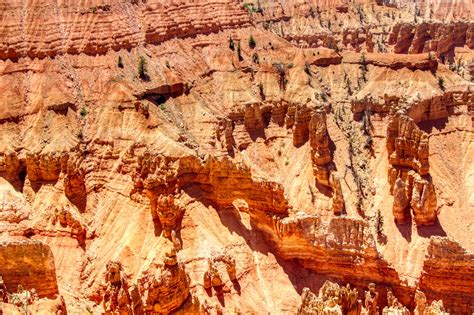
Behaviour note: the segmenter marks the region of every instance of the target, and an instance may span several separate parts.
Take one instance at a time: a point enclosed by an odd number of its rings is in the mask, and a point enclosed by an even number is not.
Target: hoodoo
[[[410,1],[406,0],[89,0],[85,1],[3,0],[0,5],[0,314],[408,314],[474,314],[474,2],[465,0]]]

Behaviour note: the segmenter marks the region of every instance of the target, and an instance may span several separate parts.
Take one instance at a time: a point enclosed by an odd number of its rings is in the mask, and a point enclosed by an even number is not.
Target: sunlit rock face
[[[260,313],[283,314],[465,314],[473,312],[474,156],[473,142],[474,102],[474,53],[473,4],[466,1],[251,1],[168,1],[160,0],[18,1],[0,3],[0,298],[7,314],[22,314],[25,307],[33,313],[208,314]]]

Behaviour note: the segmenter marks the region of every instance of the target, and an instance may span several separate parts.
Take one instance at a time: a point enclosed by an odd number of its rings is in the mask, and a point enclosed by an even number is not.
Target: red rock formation
[[[19,285],[28,290],[35,289],[39,297],[55,297],[58,293],[58,287],[56,277],[56,272],[54,258],[49,246],[37,241],[25,240],[19,241],[5,241],[0,244],[0,262],[2,266],[1,275],[8,290],[16,293],[16,289]]]
[[[364,1],[262,1],[251,4],[238,1],[92,1],[59,4],[48,1],[5,1],[1,5],[0,56],[0,235],[8,241],[26,237],[47,243],[55,257],[55,267],[41,267],[30,280],[26,271],[16,274],[10,269],[18,259],[23,262],[52,260],[51,252],[5,250],[6,269],[16,284],[33,281],[40,295],[50,291],[63,294],[66,301],[40,299],[31,304],[31,311],[63,312],[65,303],[71,312],[88,309],[93,312],[264,313],[295,313],[299,302],[299,288],[307,286],[317,290],[323,277],[351,284],[361,293],[370,281],[377,285],[379,311],[385,306],[385,291],[393,288],[393,297],[385,309],[389,313],[407,313],[394,298],[411,309],[416,288],[425,290],[428,302],[443,299],[445,306],[456,313],[470,313],[470,253],[451,244],[429,245],[429,235],[446,235],[471,251],[472,139],[474,101],[468,74],[472,30],[469,22],[415,22],[413,11]],[[327,284],[313,303],[329,312],[361,313],[362,309],[354,289]],[[410,210],[417,225],[437,223],[429,227],[398,226],[388,219],[407,221]],[[464,46],[455,67],[444,64],[443,54],[459,56],[458,44]],[[367,310],[375,307],[373,291],[367,298]],[[390,117],[395,108],[405,108],[406,115]],[[59,285],[53,290],[53,272],[55,268]],[[9,303],[5,312],[14,314],[16,306]],[[140,59],[144,68],[148,76],[140,75]]]
[[[312,149],[312,158],[314,174],[318,184],[325,186],[329,186],[333,191],[332,207],[335,214],[341,214],[344,209],[344,201],[341,188],[340,179],[337,173],[334,169],[329,144],[330,139],[328,134],[326,122],[326,115],[324,111],[318,111],[312,114],[309,124],[310,136],[310,145]]]
[[[129,293],[129,287],[124,275],[122,266],[120,262],[109,262],[106,267],[106,272],[105,279],[106,285],[105,291],[102,298],[103,302],[104,312],[114,312],[131,313],[133,308],[130,307],[131,301]]]
[[[387,128],[387,149],[389,157],[389,162],[392,167],[389,171],[389,181],[394,198],[393,211],[396,221],[400,223],[405,222],[408,205],[410,204],[415,222],[419,225],[432,225],[436,219],[436,195],[432,181],[429,175],[429,163],[428,158],[429,154],[428,139],[426,134],[417,127],[413,120],[402,113],[398,113],[392,117]]]
[[[166,1],[159,1],[146,4],[136,0],[136,4],[129,3],[123,4],[116,0],[104,1],[106,2],[94,1],[86,5],[73,3],[60,5],[44,2],[31,4],[27,14],[21,19],[22,4],[12,1],[4,2],[2,6],[3,18],[6,27],[2,31],[1,37],[5,39],[0,49],[0,59],[16,59],[24,57],[37,58],[53,57],[64,53],[73,54],[85,53],[90,55],[103,54],[110,50],[130,49],[147,43],[152,44],[157,44],[176,37],[188,37],[216,32],[224,28],[249,26],[250,22],[244,10],[234,0],[224,1],[200,1],[190,5],[183,3],[170,3]],[[158,19],[160,23],[154,23]],[[186,18],[192,16],[196,18]]]
[[[451,240],[440,237],[431,237],[427,253],[424,263],[424,271],[420,280],[419,288],[425,293],[428,300],[442,299],[442,304],[451,313],[463,313],[468,312],[474,308],[473,280],[474,278],[474,255],[464,249],[457,243]]]
[[[307,288],[304,288],[301,297],[301,303],[296,314],[349,314],[354,315],[361,314],[362,308],[361,301],[357,300],[358,294],[357,289],[351,289],[349,284],[340,287],[337,283],[326,281],[320,289],[319,291],[319,295],[317,296]]]
[[[390,45],[394,45],[394,49],[395,53],[421,53],[431,51],[436,51],[441,56],[452,58],[455,47],[462,47],[465,45],[473,49],[474,41],[472,37],[474,25],[472,23],[460,22],[450,24],[436,23],[409,24],[405,23],[399,24],[394,27],[389,37],[388,42]],[[450,34],[448,37],[446,34]]]
[[[139,280],[139,291],[143,299],[143,308],[146,313],[151,312],[164,313],[168,313],[179,308],[189,296],[189,281],[183,265],[179,263],[176,256],[176,252],[172,251],[167,253],[163,265],[155,269],[147,271]]]

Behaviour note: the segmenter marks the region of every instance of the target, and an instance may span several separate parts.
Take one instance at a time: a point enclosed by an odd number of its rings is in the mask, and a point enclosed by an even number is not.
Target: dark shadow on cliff
[[[396,226],[403,237],[409,242],[411,242],[412,234],[412,219],[410,214],[407,214],[407,218],[405,222],[406,223],[400,224],[396,223],[395,222]]]
[[[249,130],[248,133],[253,142],[254,142],[259,138],[263,138],[261,139],[266,140],[266,136],[264,128],[258,128],[260,129]]]
[[[442,118],[434,120],[424,121],[423,121],[417,124],[420,129],[425,132],[429,134],[431,134],[434,130],[435,128],[437,131],[441,131],[446,127],[448,120],[448,118]]]
[[[216,286],[218,287],[214,287],[215,292],[218,299],[221,305],[221,306],[225,307],[225,302],[223,286]]]
[[[420,236],[428,238],[432,236],[443,236],[443,237],[447,236],[446,232],[445,231],[441,225],[437,217],[436,220],[433,225],[429,226],[417,226],[417,231]]]
[[[285,260],[279,257],[272,248],[272,246],[265,238],[263,234],[257,226],[252,221],[250,217],[250,228],[247,228],[242,222],[241,214],[235,207],[221,208],[204,198],[204,194],[198,186],[194,185],[183,189],[189,195],[200,202],[207,207],[212,206],[217,212],[222,223],[231,233],[235,233],[241,236],[252,251],[260,253],[264,255],[270,255],[274,256],[278,264],[283,270],[299,295],[306,286],[316,293],[324,282],[331,278],[306,269],[296,260]],[[240,285],[237,281],[233,281],[234,288],[240,295]],[[213,294],[209,292],[207,294]]]
[[[82,195],[70,196],[66,195],[67,199],[75,206],[76,206],[80,213],[84,213],[86,211],[87,205],[87,195]]]

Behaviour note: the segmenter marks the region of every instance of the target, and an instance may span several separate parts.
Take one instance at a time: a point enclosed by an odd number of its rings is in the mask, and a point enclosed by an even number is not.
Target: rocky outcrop
[[[362,304],[360,300],[358,300],[358,293],[357,289],[351,289],[349,284],[346,286],[340,286],[336,283],[326,281],[320,289],[319,291],[319,295],[313,294],[308,288],[304,288],[301,297],[301,303],[298,309],[297,314],[301,315],[306,314],[345,314],[356,315],[361,314],[362,308]]]
[[[178,261],[175,250],[167,252],[163,263],[155,268],[147,270],[138,281],[138,289],[143,300],[143,309],[145,313],[169,313],[179,308],[189,296],[189,279],[184,269],[184,265]]]
[[[387,306],[383,308],[382,314],[386,315],[391,314],[396,315],[394,314],[401,315],[408,315],[410,314],[409,310],[405,306],[400,303],[391,290],[387,290]]]
[[[282,187],[276,183],[257,181],[253,179],[249,168],[243,165],[236,165],[226,158],[220,159],[212,157],[202,162],[197,158],[193,156],[182,158],[176,161],[164,159],[160,156],[155,156],[148,153],[138,157],[138,172],[134,178],[135,186],[140,191],[145,191],[153,206],[154,201],[159,195],[177,192],[184,190],[198,188],[198,197],[223,207],[231,206],[234,199],[242,199],[246,201],[249,208],[270,213],[281,214],[288,213],[288,203],[283,193]],[[171,211],[175,213],[180,211]]]
[[[150,194],[152,216],[155,221],[159,220],[165,236],[170,238],[172,231],[179,230],[180,225],[182,217],[184,213],[184,206],[180,204],[178,200],[174,196],[170,195],[161,195],[154,199],[155,195]]]
[[[415,70],[428,71],[436,71],[438,64],[435,53],[405,54],[400,54],[386,53],[382,54],[378,53],[367,53],[359,54],[351,52],[343,52],[343,63],[348,64],[361,64],[362,62],[366,65],[372,65],[378,67],[391,68],[389,69],[397,70],[405,68],[415,71]]]
[[[368,222],[363,220],[340,217],[334,217],[328,222],[319,216],[309,215],[300,213],[293,217],[280,219],[276,217],[272,217],[270,222],[262,216],[255,220],[257,226],[262,229],[280,257],[288,260],[297,259],[304,267],[337,279],[348,281],[357,286],[364,286],[368,281],[381,282],[391,285],[404,304],[409,304],[409,293],[400,284],[397,274],[377,253],[374,239],[370,231]],[[266,223],[273,225],[273,231],[262,225]]]
[[[112,261],[106,264],[105,285],[102,295],[99,297],[102,302],[105,312],[131,314],[169,313],[179,308],[189,296],[189,279],[184,269],[184,265],[178,261],[175,249],[171,248],[164,256],[162,261],[153,263],[148,269],[144,271],[135,284],[131,284],[121,263]]]
[[[344,209],[344,201],[339,176],[336,171],[333,163],[329,145],[330,140],[327,129],[326,120],[326,113],[321,110],[315,112],[311,115],[311,119],[309,123],[309,133],[314,175],[316,179],[317,184],[330,187],[333,193],[332,202],[332,206],[334,214],[341,214]]]
[[[219,287],[224,284],[223,277],[219,272],[219,264],[224,264],[227,272],[227,276],[230,281],[237,281],[236,264],[235,259],[226,253],[216,254],[218,253],[213,253],[208,259],[208,268],[204,274],[203,281],[203,286],[205,289],[209,289],[212,287]]]
[[[464,112],[472,112],[474,109],[474,92],[473,94],[469,88],[467,89],[450,91],[425,99],[416,102],[411,105],[407,113],[412,118],[417,122],[429,121],[439,119],[444,119],[454,114],[458,114]]]
[[[62,227],[69,229],[72,237],[76,238],[80,244],[84,244],[87,236],[87,225],[85,221],[79,213],[68,205],[64,206],[60,206],[53,208],[55,209],[50,211],[54,213],[51,221],[53,225],[59,224]]]
[[[429,163],[428,158],[429,154],[428,137],[426,133],[419,129],[412,119],[406,116],[402,113],[396,113],[390,120],[387,130],[387,150],[391,167],[389,170],[389,179],[392,195],[394,196],[393,213],[397,223],[404,223],[408,216],[408,211],[411,207],[413,218],[418,225],[432,225],[436,219],[437,213],[437,208],[436,195],[432,181],[429,175]]]
[[[457,243],[447,238],[439,237],[432,237],[429,244],[427,254],[424,262],[423,273],[420,280],[419,287],[424,293],[428,300],[434,300],[443,299],[442,305],[437,304],[441,308],[444,302],[444,306],[451,314],[463,314],[471,312],[474,308],[474,290],[473,286],[474,282],[474,255],[463,248]]]
[[[26,310],[31,314],[67,314],[67,310],[65,301],[62,296],[58,296],[57,298],[53,299],[41,298],[43,299],[35,298],[31,294],[31,298],[23,299],[27,293],[27,291],[23,291],[23,294],[12,294],[12,299],[11,303],[6,302],[2,303],[2,310],[4,314],[19,315],[24,315]]]
[[[131,298],[129,292],[129,286],[125,277],[123,268],[120,262],[110,261],[106,266],[106,273],[105,278],[106,286],[105,291],[102,298],[103,302],[104,311],[113,313],[117,312],[122,313],[131,314],[133,309],[131,306]]]
[[[452,1],[438,0],[433,0],[429,2],[424,1],[422,2],[413,2],[409,0],[385,0],[382,2],[388,3],[401,9],[413,10],[417,9],[421,18],[436,19],[443,21],[455,20],[472,19],[474,14],[470,1],[464,0]]]
[[[430,287],[430,281],[441,287],[436,261],[426,260],[426,275],[422,269],[427,234],[436,233],[439,226],[414,229],[406,239],[390,222],[383,224],[387,242],[379,238],[386,207],[388,189],[379,183],[386,181],[387,159],[390,164],[389,181],[394,199],[393,212],[398,223],[411,216],[419,224],[429,224],[436,219],[437,201],[433,182],[444,212],[440,220],[446,233],[461,242],[470,222],[455,225],[455,220],[469,221],[471,164],[470,125],[474,102],[466,80],[444,65],[435,53],[392,54],[385,40],[392,25],[413,19],[410,13],[361,1],[231,1],[141,1],[92,1],[56,4],[51,1],[7,1],[0,4],[2,20],[0,52],[0,192],[0,234],[7,239],[22,235],[49,243],[56,259],[59,287],[70,293],[64,296],[73,312],[91,307],[93,313],[199,313],[293,313],[298,305],[298,291],[314,277],[352,283],[364,302],[356,302],[355,290],[326,286],[321,298],[323,311],[359,313],[361,306],[373,313],[385,306],[385,291],[390,287],[403,304],[409,306],[420,276],[429,300],[447,297],[446,306],[462,305],[469,277],[455,278],[452,291]],[[411,120],[401,116],[390,121],[387,158],[380,132],[387,127],[387,114],[402,104]],[[437,157],[446,155],[445,136],[451,143],[454,136],[463,141],[444,168]],[[414,51],[434,47],[420,30],[420,37],[413,40]],[[387,313],[406,313],[405,309],[392,300],[387,306]],[[366,299],[362,292],[369,282],[377,283],[378,298],[370,291]],[[149,76],[137,74],[137,62],[145,58]],[[31,303],[33,313],[42,308],[54,314],[53,305]],[[363,118],[363,123],[353,122],[345,110],[351,101],[356,119]],[[459,182],[449,183],[452,169],[460,170]],[[424,130],[433,130],[430,136],[432,155],[428,161],[428,143]],[[23,254],[9,251],[6,264]],[[437,129],[440,117],[446,119],[446,130]],[[462,192],[462,201],[451,197],[451,190]],[[24,284],[29,274],[22,271],[17,282]],[[466,255],[450,256],[459,266]],[[361,65],[367,67],[368,75],[360,80]],[[469,276],[470,270],[465,263],[458,270]],[[39,285],[50,285],[48,274]],[[469,48],[463,48],[465,58],[471,58]],[[435,81],[443,77],[446,89]],[[215,254],[214,249],[225,248],[225,252]],[[305,48],[324,45],[332,48]],[[278,283],[278,291],[268,284]]]
[[[428,314],[430,315],[449,314],[445,309],[442,300],[436,300],[432,301],[431,305],[427,303],[427,299],[425,295],[422,291],[417,290],[415,293],[414,301],[415,301],[416,306],[414,310],[414,315],[421,315]]]
[[[407,115],[413,119],[417,123],[440,119],[445,119],[449,116],[474,111],[474,95],[469,88],[457,88],[452,90],[448,90],[434,96],[423,98],[421,97],[409,103],[402,97],[384,94],[383,96],[376,97],[369,95],[359,99],[353,99],[351,102],[351,109],[354,114],[355,119],[360,120],[364,112],[369,110],[373,113],[377,113],[383,115],[387,115],[396,108],[403,107],[407,107]]]
[[[29,240],[20,240],[16,241],[9,241],[0,243],[0,263],[2,266],[0,273],[8,290],[14,292],[19,285],[28,290],[35,289],[39,297],[56,297],[58,294],[58,287],[56,277],[56,272],[54,258],[50,248],[42,242]]]
[[[394,49],[395,53],[407,53],[414,54],[432,51],[436,51],[440,57],[442,61],[448,59],[452,60],[455,47],[462,47],[466,45],[472,49],[474,46],[474,24],[466,22],[458,22],[447,24],[438,22],[433,23],[425,22],[420,24],[405,23],[401,23],[394,26],[389,36],[388,41],[389,45],[394,45]]]
[[[23,17],[21,13],[23,9],[21,3],[7,2],[2,4],[2,11],[6,27],[0,35],[4,39],[0,48],[0,60],[10,59],[15,60],[22,57],[37,58],[53,57],[62,54],[79,54],[84,53],[90,55],[104,54],[112,50],[129,49],[146,44],[158,44],[170,39],[178,37],[182,38],[215,32],[230,27],[244,27],[250,25],[249,18],[238,2],[233,0],[223,1],[200,1],[190,4],[162,1],[146,4],[136,0],[136,4],[129,3],[123,3],[114,0],[105,2],[95,1],[82,4],[59,5],[49,2],[34,4],[30,4],[28,12]],[[158,19],[160,23],[154,23]],[[18,38],[24,39],[18,42]]]

